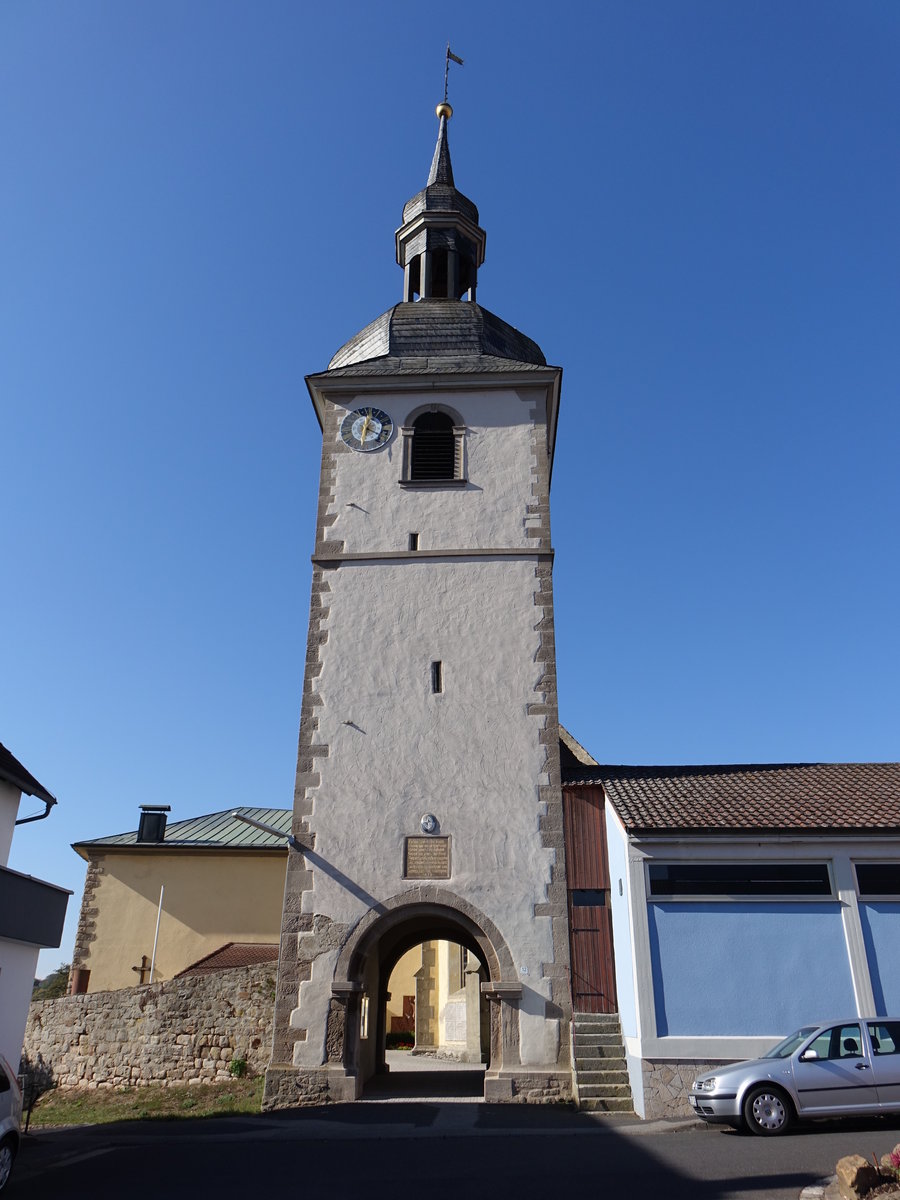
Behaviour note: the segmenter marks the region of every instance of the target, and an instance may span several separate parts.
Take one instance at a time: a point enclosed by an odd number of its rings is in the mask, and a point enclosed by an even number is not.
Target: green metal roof
[[[252,807],[235,807],[215,813],[175,822],[168,822],[163,843],[137,843],[137,830],[75,843],[73,848],[115,848],[139,846],[143,849],[178,848],[273,849],[287,849],[285,839],[291,830],[292,811],[288,809]],[[282,835],[278,837],[247,825],[231,816],[234,811],[278,829]]]

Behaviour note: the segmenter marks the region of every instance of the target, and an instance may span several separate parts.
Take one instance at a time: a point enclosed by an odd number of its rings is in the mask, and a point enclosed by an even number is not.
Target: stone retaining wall
[[[76,995],[31,1004],[23,1050],[33,1062],[39,1054],[52,1071],[54,1082],[63,1087],[161,1086],[229,1080],[231,1058],[246,1059],[248,1074],[264,1074],[271,1054],[276,964],[260,964],[137,987]]]
[[[664,1118],[694,1116],[688,1097],[693,1080],[699,1075],[724,1065],[721,1061],[713,1062],[694,1060],[643,1060],[642,1069],[645,1110],[644,1117],[649,1120]]]

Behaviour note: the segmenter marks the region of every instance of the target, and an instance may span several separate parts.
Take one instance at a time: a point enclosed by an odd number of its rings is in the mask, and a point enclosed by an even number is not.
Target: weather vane
[[[444,94],[442,104],[438,106],[437,111],[439,116],[444,116],[448,117],[452,115],[452,108],[449,104],[448,99],[448,89],[449,67],[451,60],[461,66],[464,65],[463,59],[452,52],[448,41],[446,52],[444,82]]]

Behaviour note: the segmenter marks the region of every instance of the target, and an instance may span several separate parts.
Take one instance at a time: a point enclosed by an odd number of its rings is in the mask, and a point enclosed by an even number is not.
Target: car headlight
[[[717,1079],[714,1077],[705,1077],[707,1078],[695,1079],[693,1086],[693,1090],[699,1092],[710,1092],[715,1090],[717,1086]]]

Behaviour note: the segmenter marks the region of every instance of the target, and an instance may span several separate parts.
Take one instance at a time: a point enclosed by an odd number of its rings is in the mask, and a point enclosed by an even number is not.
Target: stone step
[[[622,1037],[616,1034],[598,1033],[583,1034],[576,1030],[574,1038],[574,1043],[577,1048],[590,1048],[616,1046],[622,1047]]]
[[[627,1099],[630,1104],[631,1098],[630,1088],[627,1083],[603,1085],[587,1084],[583,1086],[579,1079],[578,1088],[579,1100],[592,1099]]]
[[[574,1013],[573,1018],[573,1050],[579,1107],[584,1111],[633,1113],[633,1104],[618,1013]]]
[[[579,1070],[578,1075],[578,1087],[623,1087],[628,1086],[628,1072],[624,1070]]]
[[[620,1054],[607,1056],[597,1055],[575,1055],[575,1066],[579,1074],[583,1071],[621,1071],[627,1069],[625,1058]]]
[[[602,1099],[591,1098],[579,1100],[579,1108],[584,1111],[633,1113],[632,1099]]]

